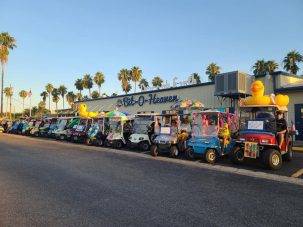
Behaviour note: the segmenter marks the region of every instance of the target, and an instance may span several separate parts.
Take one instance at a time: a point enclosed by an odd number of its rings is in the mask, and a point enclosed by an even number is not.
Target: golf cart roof
[[[239,107],[242,108],[252,108],[257,107],[255,108],[260,107],[258,108],[263,107],[267,108],[265,107],[271,108],[269,107],[274,108],[275,108],[280,111],[287,112],[288,112],[288,108],[286,106],[270,105],[243,105]]]

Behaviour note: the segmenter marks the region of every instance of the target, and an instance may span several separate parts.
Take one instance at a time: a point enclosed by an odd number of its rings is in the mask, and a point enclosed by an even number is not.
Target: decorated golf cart
[[[104,116],[103,117],[104,113],[102,113],[94,119],[94,123],[93,123],[88,131],[87,135],[86,142],[87,145],[91,145],[104,146],[106,139],[109,133],[109,118]]]
[[[66,118],[61,118],[59,119],[57,129],[53,132],[54,136],[57,140],[70,140],[71,137],[73,132],[76,128],[80,120],[80,118],[79,117],[75,117],[73,118],[70,117]]]
[[[187,145],[186,154],[189,159],[193,159],[196,157],[202,157],[206,162],[214,164],[217,161],[218,157],[223,156],[229,153],[233,147],[234,143],[234,140],[232,140],[232,136],[237,130],[237,124],[236,115],[229,113],[220,111],[215,109],[212,109],[192,114],[192,134],[191,138],[187,141]]]
[[[87,134],[88,131],[90,127],[93,122],[93,119],[89,118],[80,118],[79,122],[75,129],[72,133],[71,137],[71,141],[75,143],[82,143],[86,142]]]
[[[288,96],[281,95],[273,96],[275,95],[268,96],[264,95],[264,84],[260,81],[256,81],[251,85],[252,96],[241,101],[240,105],[239,134],[234,147],[232,150],[230,155],[233,162],[238,164],[243,163],[246,158],[261,160],[268,169],[275,170],[282,168],[282,160],[288,161],[292,160],[292,143],[290,135],[289,136],[286,120],[288,111],[287,106],[289,102]]]
[[[105,142],[107,146],[110,146],[114,148],[120,149],[124,146],[126,146],[128,139],[132,132],[132,123],[133,117],[125,113],[116,110],[109,112],[104,115],[109,118],[109,133],[107,137]]]

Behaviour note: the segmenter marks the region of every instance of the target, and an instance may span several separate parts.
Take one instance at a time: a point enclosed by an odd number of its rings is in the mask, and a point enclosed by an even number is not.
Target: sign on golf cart
[[[258,144],[254,142],[245,142],[244,153],[244,157],[252,158],[256,158],[257,156],[258,148]]]
[[[248,121],[248,127],[247,125],[248,130],[263,130],[264,128],[264,122],[262,121]]]
[[[161,127],[160,132],[160,134],[165,135],[171,135],[171,127]]]

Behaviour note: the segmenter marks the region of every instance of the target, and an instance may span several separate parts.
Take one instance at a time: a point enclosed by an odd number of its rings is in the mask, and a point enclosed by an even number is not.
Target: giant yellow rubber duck
[[[246,105],[268,105],[272,104],[271,98],[270,97],[266,95],[264,97],[264,92],[265,88],[263,84],[260,80],[257,80],[253,82],[251,86],[251,97],[248,97],[243,100],[243,104]]]
[[[253,82],[251,86],[251,92],[252,96],[250,97],[248,97],[243,100],[242,100],[244,105],[277,105],[281,107],[286,106],[288,105],[289,101],[289,97],[286,95],[279,94],[275,96],[274,94],[270,95],[272,96],[264,95],[264,92],[265,88],[263,84],[260,80],[257,80]]]
[[[80,104],[78,108],[79,108],[79,113],[80,117],[91,118],[93,118],[97,116],[98,114],[98,112],[87,112],[87,105],[85,104]]]

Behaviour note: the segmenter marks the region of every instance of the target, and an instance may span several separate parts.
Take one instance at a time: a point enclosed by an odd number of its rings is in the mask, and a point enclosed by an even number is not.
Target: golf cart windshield
[[[240,130],[254,130],[270,132],[275,133],[276,129],[276,125],[275,114],[276,109],[273,107],[241,107],[240,112]]]
[[[61,131],[62,129],[63,131],[67,123],[67,119],[64,119],[60,120],[60,121],[57,126],[58,130],[60,130]]]
[[[122,131],[121,123],[124,123],[120,121],[116,121],[112,120],[110,122],[110,133],[121,133]]]
[[[150,117],[146,118],[135,118],[135,119],[133,127],[133,133],[138,134],[147,134],[148,132],[148,126],[149,126],[151,122]]]
[[[81,119],[76,129],[77,132],[81,132],[85,130],[87,124],[87,120],[85,119]]]
[[[41,121],[37,121],[35,124],[35,127],[39,127],[41,123]]]

